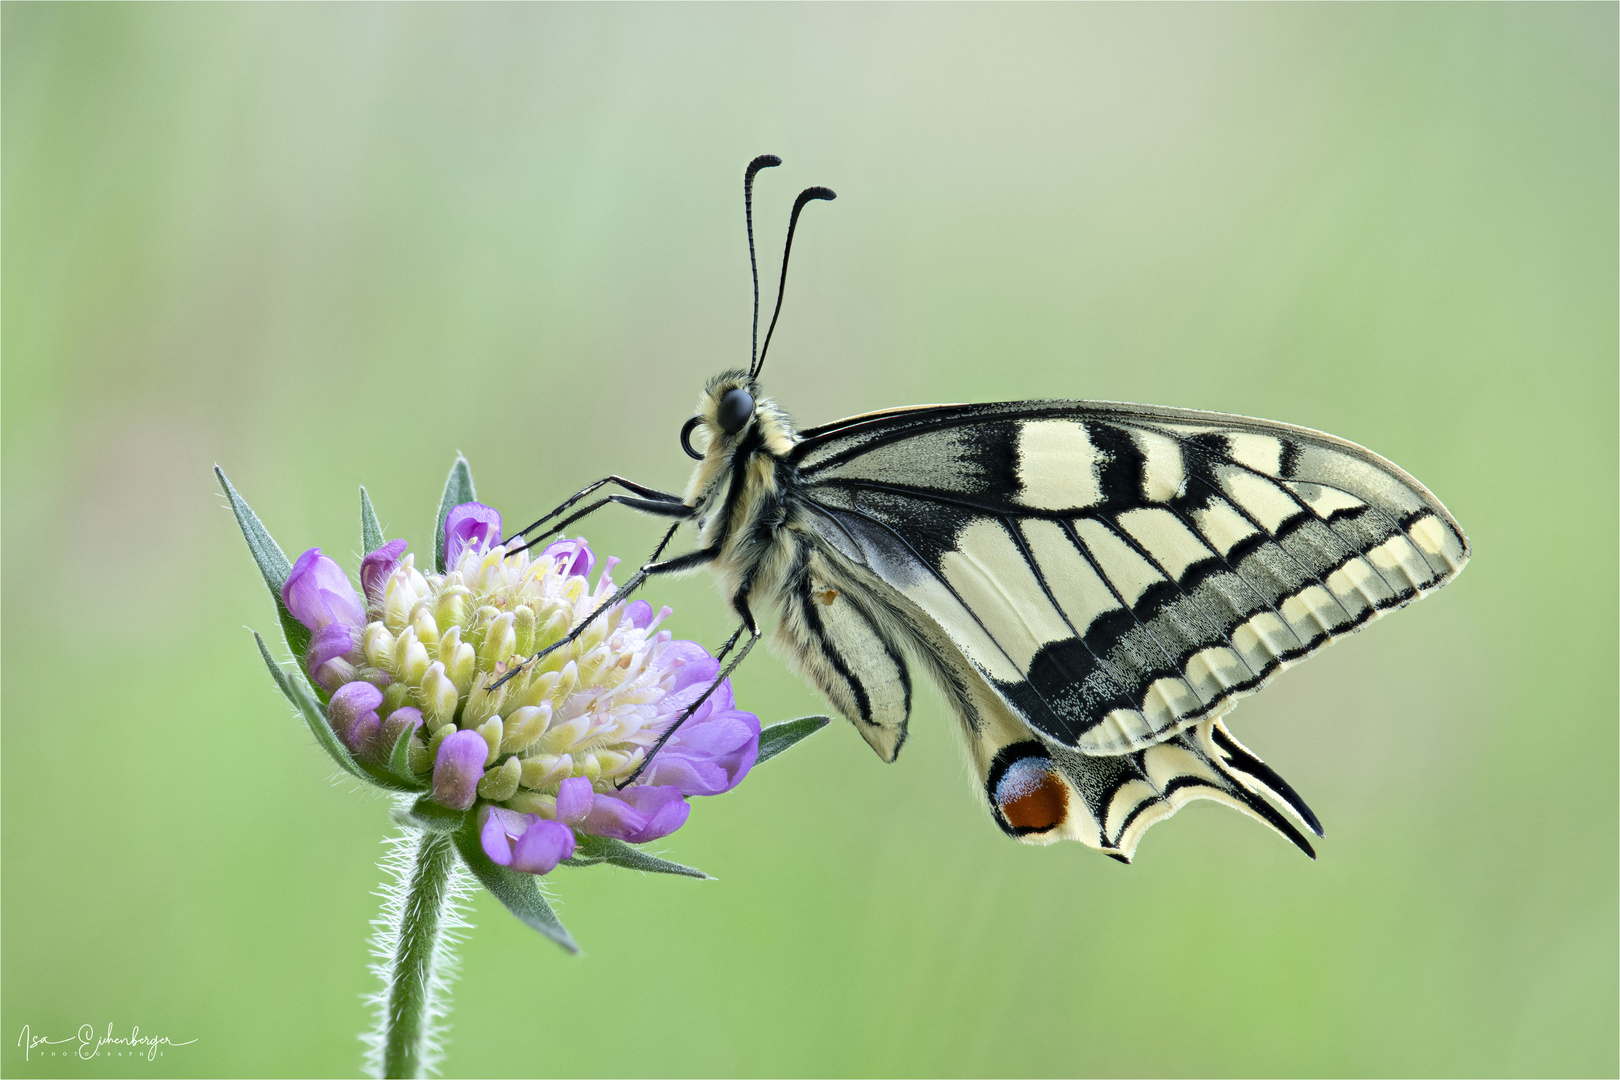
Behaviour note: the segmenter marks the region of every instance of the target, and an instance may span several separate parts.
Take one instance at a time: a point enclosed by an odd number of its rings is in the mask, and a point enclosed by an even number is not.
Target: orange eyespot
[[[1020,832],[1042,832],[1061,825],[1066,818],[1068,796],[1067,789],[1048,758],[1028,757],[1016,762],[1008,768],[996,785],[995,798],[997,807],[1009,827]]]
[[[839,594],[838,590],[830,588],[813,594],[816,602],[824,606],[831,606]]]

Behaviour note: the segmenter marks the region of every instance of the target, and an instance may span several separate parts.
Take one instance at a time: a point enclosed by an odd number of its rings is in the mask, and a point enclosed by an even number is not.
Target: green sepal
[[[362,485],[359,490],[362,539],[362,554],[367,555],[383,546],[386,541],[366,488]]]
[[[289,651],[296,656],[304,656],[311,639],[311,631],[291,615],[281,599],[281,591],[291,573],[292,565],[257,516],[235,490],[217,464],[214,471],[228,499],[251,553],[275,602],[279,620]]]
[[[575,854],[561,865],[580,867],[605,863],[639,871],[662,873],[708,880],[714,880],[711,876],[700,870],[653,856],[621,840],[587,834],[578,836]]]
[[[569,952],[578,953],[579,948],[544,898],[534,875],[510,870],[493,862],[483,850],[477,832],[476,815],[467,815],[467,824],[455,834],[455,843],[464,862],[481,883],[513,914],[526,925],[546,936]]]
[[[768,727],[761,732],[758,745],[759,749],[755,764],[762,764],[823,728],[830,722],[830,718],[823,715],[815,715],[784,722]]]
[[[446,549],[445,526],[450,511],[459,505],[477,500],[469,464],[464,456],[458,455],[447,478],[438,515],[435,531],[435,563],[436,573],[446,573]]]
[[[340,767],[355,777],[374,783],[374,778],[362,768],[334,733],[325,718],[324,711],[314,696],[303,683],[302,677],[293,678],[275,661],[262,637],[257,631],[252,631],[262,657],[278,687],[287,699],[301,714],[317,742]]]
[[[402,782],[411,785],[411,790],[421,790],[427,786],[427,782],[412,771],[409,761],[409,753],[414,735],[416,730],[408,727],[401,730],[390,752],[387,766],[389,773]]]
[[[422,795],[406,810],[406,816],[414,826],[431,832],[455,832],[461,830],[466,823],[468,817],[467,812],[454,810],[443,806],[433,801],[431,795]]]

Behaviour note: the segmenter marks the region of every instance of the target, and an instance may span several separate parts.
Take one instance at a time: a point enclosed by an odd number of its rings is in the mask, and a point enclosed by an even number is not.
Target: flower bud
[[[520,787],[516,794],[504,801],[506,806],[521,813],[533,814],[551,820],[556,818],[555,806],[556,802],[555,796],[547,795]]]
[[[569,625],[569,617],[565,612],[559,611],[551,615],[542,626],[537,627],[535,640],[530,655],[536,653],[560,640],[566,635]]]
[[[410,683],[419,683],[425,675],[431,660],[426,649],[417,638],[413,627],[406,627],[397,639],[394,650],[392,672],[401,680]]]
[[[383,621],[393,630],[398,631],[408,624],[411,612],[422,595],[415,587],[415,583],[409,574],[398,572],[384,584],[385,593],[382,605]]]
[[[383,623],[379,621],[368,624],[363,633],[363,642],[362,649],[368,663],[374,667],[390,670],[395,667],[393,657],[396,640]]]
[[[329,690],[355,680],[357,676],[357,669],[345,659],[335,658],[324,662],[314,674],[313,678],[316,683]]]
[[[451,628],[458,628],[465,621],[467,589],[463,586],[458,585],[446,589],[437,600],[435,610],[435,618],[441,629],[446,631]]]
[[[572,856],[577,844],[572,830],[554,821],[541,819],[532,822],[513,846],[511,867],[515,870],[540,875],[548,873],[562,861]]]
[[[418,603],[413,612],[412,619],[412,625],[416,632],[418,639],[431,651],[435,649],[440,639],[440,629],[429,610],[425,601]]]
[[[445,663],[448,669],[455,655],[457,649],[461,644],[461,627],[453,625],[442,631],[433,654],[435,658]]]
[[[477,656],[469,644],[461,642],[456,647],[452,656],[444,661],[448,675],[462,694],[469,694],[478,674]]]
[[[535,789],[547,786],[558,776],[567,777],[573,769],[573,761],[570,755],[538,754],[522,759],[521,770],[521,780],[524,787]]]
[[[364,556],[360,573],[362,585],[366,598],[372,603],[380,606],[385,597],[385,588],[388,580],[399,567],[400,559],[407,547],[407,541],[396,538]]]
[[[598,772],[601,777],[609,780],[628,771],[627,767],[631,759],[628,755],[609,750],[598,750],[593,755],[598,767]]]
[[[514,753],[525,750],[543,734],[550,720],[552,709],[548,702],[541,706],[527,706],[516,709],[504,718],[503,737],[500,748],[501,752]]]
[[[563,753],[571,751],[578,744],[583,741],[591,726],[591,720],[587,715],[560,722],[553,721],[536,745],[537,750],[548,753]]]
[[[514,699],[514,704],[519,707],[530,706],[542,706],[549,709],[552,705],[551,698],[560,676],[560,672],[550,671],[533,678],[518,694]]]
[[[380,716],[386,720],[397,710],[406,706],[412,689],[409,685],[402,682],[395,681],[383,689],[384,700],[378,711]]]
[[[558,679],[551,691],[550,697],[555,702],[562,702],[575,688],[579,682],[578,666],[570,659],[558,672]]]
[[[454,684],[448,677],[441,662],[434,661],[428,668],[419,683],[422,705],[422,711],[430,728],[435,730],[444,725],[453,722],[459,694]]]
[[[510,612],[503,612],[496,617],[485,632],[484,641],[478,652],[478,657],[490,666],[509,659],[513,656],[516,650],[517,637],[514,629],[515,615]]]
[[[497,755],[503,738],[503,721],[498,715],[485,721],[476,729],[485,740],[489,747],[489,753],[491,758]]]
[[[522,656],[529,656],[538,651],[535,647],[536,617],[532,608],[526,605],[520,605],[513,610],[515,639],[514,654]]]
[[[509,757],[500,766],[487,770],[478,787],[478,794],[485,799],[496,802],[501,802],[511,798],[517,791],[521,773],[521,763],[515,758]]]
[[[406,729],[417,730],[423,727],[424,722],[421,712],[413,707],[402,707],[396,709],[383,721],[380,736],[377,744],[379,755],[390,754],[401,733]]]
[[[438,749],[433,770],[432,795],[435,802],[454,810],[465,810],[471,807],[476,798],[476,788],[481,779],[488,754],[488,744],[477,732],[455,731],[444,739]]]
[[[343,570],[331,559],[322,555],[319,548],[311,548],[298,558],[281,590],[283,604],[296,619],[312,631],[318,631],[335,623],[356,627],[365,625],[364,609],[356,592]]]
[[[381,725],[376,710],[383,700],[383,693],[367,682],[351,682],[339,688],[333,695],[327,707],[327,719],[333,730],[353,752],[359,753],[375,736]]]

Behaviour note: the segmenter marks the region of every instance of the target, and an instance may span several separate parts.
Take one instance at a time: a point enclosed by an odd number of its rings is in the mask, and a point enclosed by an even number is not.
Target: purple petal
[[[622,616],[622,623],[640,629],[645,629],[652,623],[654,615],[650,604],[642,600],[636,600],[627,605]]]
[[[350,729],[347,738],[348,744],[357,757],[374,760],[379,757],[378,748],[381,730],[381,723],[376,713],[366,713],[359,718]]]
[[[729,778],[725,770],[715,763],[701,759],[693,759],[674,752],[667,745],[656,757],[653,764],[644,774],[649,783],[673,787],[688,796],[718,794],[730,789]]]
[[[474,546],[492,547],[501,541],[501,518],[499,512],[481,503],[470,502],[458,505],[449,512],[445,525],[445,566],[453,568],[466,548]]]
[[[587,576],[595,563],[595,556],[583,538],[568,540],[560,540],[549,545],[542,551],[542,557],[555,559],[562,573],[569,576]]]
[[[377,745],[381,753],[391,753],[402,731],[408,728],[414,731],[420,729],[424,722],[420,709],[407,706],[395,709],[383,723]]]
[[[373,603],[380,603],[384,598],[383,592],[388,580],[397,569],[408,544],[404,539],[395,539],[364,556],[361,566],[360,575],[365,596]]]
[[[485,763],[489,755],[489,745],[478,731],[460,730],[448,736],[441,744],[437,753],[433,773],[432,793],[434,801],[454,810],[467,810],[476,799],[477,784],[482,777]]]
[[[591,810],[583,826],[585,832],[619,839],[634,843],[642,843],[668,835],[681,827],[688,817],[690,808],[678,790],[670,786],[633,786],[613,795],[596,793]]]
[[[342,658],[358,661],[359,656],[350,656],[355,652],[359,637],[358,628],[342,622],[333,622],[316,631],[305,654],[306,669],[312,678],[329,690],[335,690],[322,675],[321,668],[330,660]]]
[[[559,820],[569,825],[577,825],[584,820],[592,808],[595,794],[590,781],[582,776],[561,781],[557,798],[557,815]]]
[[[525,814],[486,804],[479,812],[481,846],[494,863],[504,866],[510,865],[513,857],[512,844],[513,839],[522,835],[532,822],[540,820],[537,815]]]
[[[318,631],[331,624],[341,622],[358,628],[365,625],[364,609],[349,579],[334,561],[322,555],[319,548],[311,548],[299,557],[281,591],[282,602],[296,619],[312,631]]]
[[[700,682],[707,685],[719,671],[719,662],[713,659],[701,645],[691,641],[677,640],[668,643],[659,655],[659,661],[672,675],[671,691],[680,691]]]
[[[375,710],[382,702],[383,696],[380,690],[368,682],[358,681],[345,684],[334,693],[327,707],[328,721],[334,731],[352,751],[359,752],[364,743],[359,740],[370,730],[374,734],[373,724],[380,724]]]
[[[539,875],[549,873],[559,862],[572,856],[576,842],[572,830],[556,821],[536,819],[520,836],[512,849],[511,869]]]
[[[757,760],[760,726],[757,716],[733,708],[728,681],[718,687],[693,716],[682,725],[653,759],[644,775],[647,784],[674,786],[686,796],[719,794],[732,789],[744,779]]]

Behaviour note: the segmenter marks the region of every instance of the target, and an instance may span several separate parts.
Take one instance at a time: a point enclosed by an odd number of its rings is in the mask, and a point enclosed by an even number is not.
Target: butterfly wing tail
[[[1070,813],[1063,837],[1076,839],[1126,863],[1130,861],[1143,833],[1152,825],[1167,818],[1189,802],[1206,799],[1227,805],[1273,829],[1314,860],[1314,849],[1299,825],[1320,838],[1322,830],[1317,817],[1286,781],[1233,738],[1220,721],[1212,718],[1167,740],[1131,754],[1095,757],[1055,748],[1051,760],[1072,791],[1072,800],[1089,813]],[[1036,842],[1060,837],[1028,837]]]

